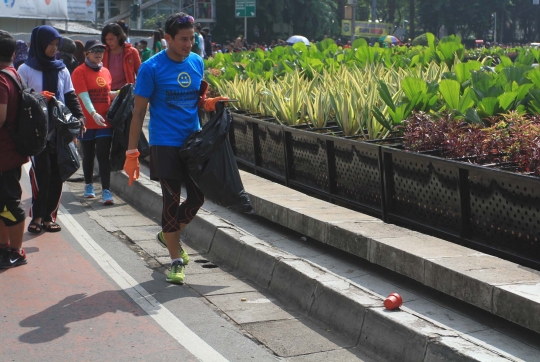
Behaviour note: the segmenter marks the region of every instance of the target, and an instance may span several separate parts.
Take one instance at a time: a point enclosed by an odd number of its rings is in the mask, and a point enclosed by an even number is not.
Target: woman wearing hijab
[[[72,79],[76,93],[84,105],[83,109],[86,119],[87,130],[81,139],[83,159],[83,170],[85,182],[84,198],[96,198],[93,182],[94,159],[97,155],[102,188],[102,204],[111,206],[114,202],[110,188],[110,153],[112,138],[112,127],[104,118],[108,111],[111,104],[111,100],[116,97],[116,92],[111,92],[112,77],[109,71],[103,65],[102,60],[106,47],[98,40],[88,40],[84,49],[86,53],[85,63],[76,68],[72,75]]]
[[[108,69],[112,77],[112,90],[118,90],[127,83],[135,83],[136,76],[141,63],[138,51],[130,44],[126,42],[127,38],[119,24],[112,23],[105,26],[102,31],[101,42],[107,46],[102,61],[104,67]]]
[[[38,26],[32,30],[28,60],[18,68],[19,74],[29,87],[38,92],[47,91],[53,93],[57,99],[64,103],[75,117],[84,125],[84,116],[72,84],[69,72],[64,63],[59,60],[55,60],[55,55],[62,39],[59,33],[52,26]],[[39,154],[31,158],[31,166],[30,175],[32,187],[32,201],[31,212],[32,220],[28,227],[29,233],[39,233],[43,230],[56,233],[62,229],[56,222],[57,211],[59,207],[63,183],[61,179],[55,153],[48,143],[46,148]],[[49,122],[49,135],[54,131],[55,123]]]
[[[17,40],[16,45],[15,57],[13,62],[14,68],[18,69],[20,65],[24,63],[28,57],[28,45],[22,40]]]

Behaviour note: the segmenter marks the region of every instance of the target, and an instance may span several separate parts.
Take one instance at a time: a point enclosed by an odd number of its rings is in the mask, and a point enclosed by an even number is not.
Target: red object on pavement
[[[403,302],[402,298],[399,294],[395,293],[391,293],[386,299],[384,302],[384,305],[386,309],[391,310],[397,309],[402,306]]]

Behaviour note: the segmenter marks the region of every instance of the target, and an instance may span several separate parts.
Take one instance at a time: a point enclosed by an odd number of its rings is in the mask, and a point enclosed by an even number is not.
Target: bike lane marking
[[[59,217],[64,225],[78,242],[111,279],[115,281],[118,286],[168,333],[183,347],[201,361],[206,362],[217,362],[228,361],[226,359],[192,331],[164,306],[152,296],[132,277],[102,248],[93,239],[75,219],[62,204],[60,210]]]

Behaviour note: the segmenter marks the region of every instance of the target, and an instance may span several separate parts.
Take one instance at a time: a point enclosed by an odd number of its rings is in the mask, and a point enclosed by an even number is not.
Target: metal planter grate
[[[304,132],[299,131],[287,130],[286,133],[287,155],[287,159],[289,170],[289,180],[311,188],[325,192],[330,192],[328,173],[327,154],[326,141],[321,137]]]
[[[375,145],[347,142],[334,142],[335,183],[333,189],[333,194],[357,203],[366,205],[381,210],[381,178],[379,162],[379,147]]]
[[[489,170],[469,170],[471,216],[470,217],[471,236],[480,243],[500,248],[525,257],[540,260],[540,182],[536,179],[524,176],[507,177],[506,173]],[[493,178],[497,173],[499,177]]]
[[[459,167],[449,162],[441,161],[404,152],[392,153],[392,173],[385,177],[392,177],[391,184],[394,186],[389,189],[388,210],[389,214],[412,220],[416,223],[424,224],[433,228],[442,229],[451,234],[459,235],[461,228],[461,205],[459,187]]]
[[[231,125],[231,136],[230,138],[232,147],[235,155],[238,161],[254,166],[255,164],[255,155],[253,139],[253,123],[244,116],[233,113],[232,115],[233,121]]]
[[[267,171],[284,179],[286,175],[285,148],[284,143],[283,127],[278,125],[266,125],[261,122],[258,125],[255,136],[258,143],[257,152],[258,166]]]

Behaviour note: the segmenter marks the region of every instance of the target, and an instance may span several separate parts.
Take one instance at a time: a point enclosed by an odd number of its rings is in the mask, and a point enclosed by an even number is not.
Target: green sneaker
[[[163,233],[163,231],[161,231],[156,234],[156,238],[157,240],[163,248],[167,248],[167,246]],[[190,260],[189,256],[185,250],[181,248],[180,253],[180,257],[183,261],[183,264],[186,265],[188,264]]]
[[[185,266],[178,261],[176,261],[171,265],[171,269],[166,278],[166,281],[171,283],[178,284],[184,284],[185,272],[184,274]]]
[[[160,243],[163,248],[167,248],[166,241],[163,234],[163,231],[161,231],[157,233],[156,236],[157,241]]]
[[[182,248],[180,250],[180,257],[183,261],[183,264],[186,265],[189,263],[190,259],[190,258],[187,252]]]

